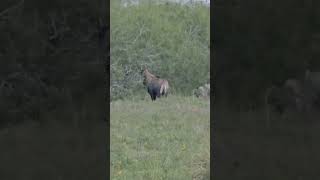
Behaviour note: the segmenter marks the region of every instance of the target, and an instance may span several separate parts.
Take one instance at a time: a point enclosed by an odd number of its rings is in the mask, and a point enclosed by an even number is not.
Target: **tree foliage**
[[[146,65],[151,72],[159,76],[168,80],[172,89],[177,93],[192,94],[192,90],[199,86],[209,81],[209,54],[210,56],[209,48],[210,22],[209,7],[199,5],[187,6],[171,3],[158,4],[150,2],[149,3],[142,1],[139,5],[124,7],[117,3],[112,3],[111,14],[111,99],[121,98],[132,95],[137,95],[145,93],[142,83],[141,68]]]

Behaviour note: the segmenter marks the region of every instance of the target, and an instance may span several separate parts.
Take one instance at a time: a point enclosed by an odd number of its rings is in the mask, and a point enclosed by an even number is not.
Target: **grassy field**
[[[125,179],[132,180],[136,179],[157,180],[159,179],[174,180],[209,179],[210,169],[210,102],[207,100],[197,99],[193,97],[183,97],[170,95],[166,98],[160,99],[154,102],[148,97],[142,99],[120,100],[111,102],[110,110],[111,120],[111,179],[116,180]]]

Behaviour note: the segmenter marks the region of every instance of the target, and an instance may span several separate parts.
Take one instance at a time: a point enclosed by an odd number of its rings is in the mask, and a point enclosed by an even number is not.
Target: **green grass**
[[[154,102],[148,97],[141,99],[120,100],[111,102],[111,179],[115,180],[126,179],[134,180],[151,179],[153,180],[164,179],[168,180],[209,179],[210,145],[210,105],[208,100],[203,100],[190,97],[171,96],[160,99]]]

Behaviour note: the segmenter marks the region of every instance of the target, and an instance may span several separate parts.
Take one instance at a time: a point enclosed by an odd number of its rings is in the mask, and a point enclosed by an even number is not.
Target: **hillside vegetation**
[[[145,65],[149,68],[151,72],[163,78],[168,79],[173,91],[178,93],[191,95],[192,90],[209,81],[210,63],[209,58],[210,14],[209,7],[199,5],[187,6],[171,3],[158,4],[145,2],[141,2],[140,5],[124,7],[115,1],[111,1],[111,33],[111,63],[110,67],[111,81],[110,89],[112,100],[126,97],[143,95],[144,89],[142,85],[141,68]]]

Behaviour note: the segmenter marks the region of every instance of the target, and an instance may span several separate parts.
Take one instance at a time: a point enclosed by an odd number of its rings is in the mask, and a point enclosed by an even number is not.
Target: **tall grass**
[[[115,180],[126,179],[151,179],[155,180],[160,179],[173,179],[177,180],[192,179],[209,179],[210,143],[210,117],[209,102],[191,97],[170,96],[169,98],[151,102],[149,98],[146,100],[119,100],[111,102],[111,128],[110,126],[111,134],[111,179]]]

